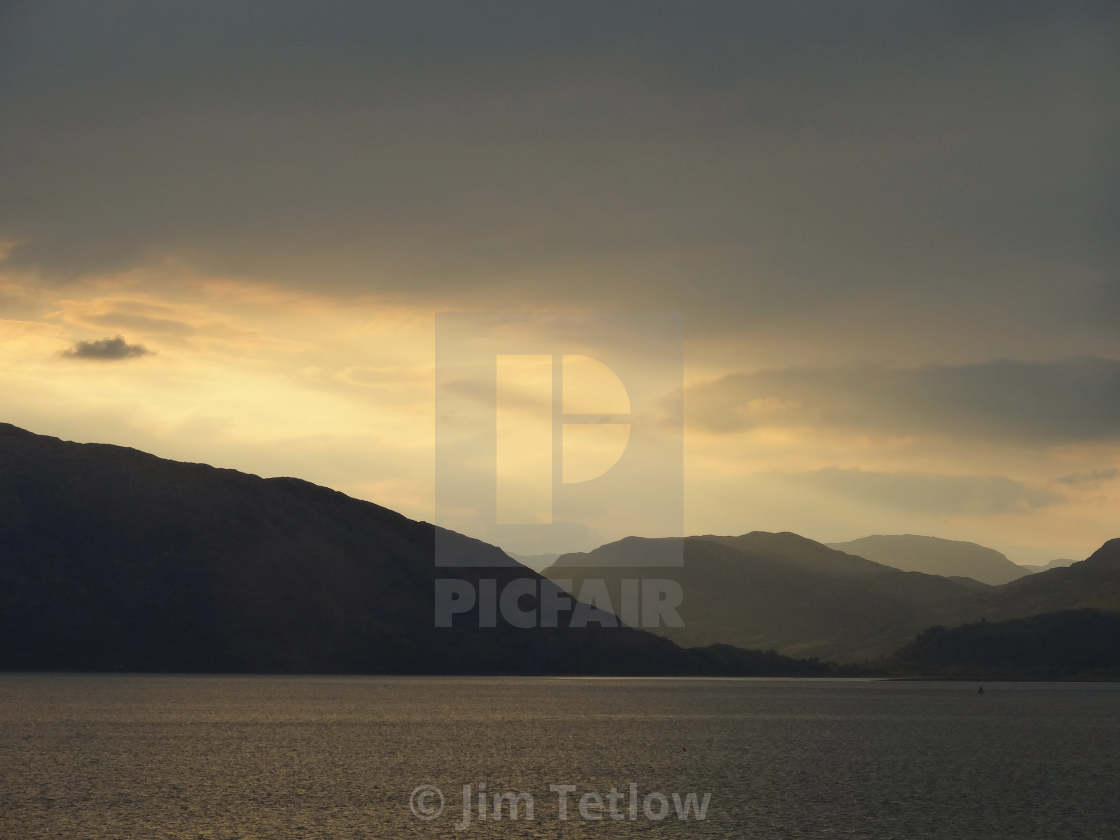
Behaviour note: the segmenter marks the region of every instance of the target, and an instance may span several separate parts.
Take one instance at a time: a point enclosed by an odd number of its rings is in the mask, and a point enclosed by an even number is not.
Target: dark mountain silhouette
[[[538,572],[554,563],[559,555],[555,554],[532,554],[526,555],[509,552],[506,553],[511,557],[524,566]]]
[[[985,604],[986,591],[977,593],[975,581],[966,584],[935,576],[904,572],[834,549],[792,533],[754,532],[735,537],[709,536],[687,538],[683,542],[683,567],[643,567],[641,558],[665,552],[674,541],[628,538],[588,552],[563,555],[544,573],[553,580],[574,580],[573,591],[579,591],[583,579],[602,577],[608,580],[612,599],[619,596],[623,579],[638,577],[660,577],[678,580],[686,597],[680,610],[685,627],[656,630],[684,646],[705,645],[720,642],[748,648],[774,648],[787,655],[816,656],[843,661],[860,661],[893,652],[919,632],[933,624],[959,624],[978,614]]]
[[[264,479],[232,470],[170,461],[124,447],[64,442],[0,423],[0,629],[6,642],[0,650],[0,668],[233,672],[560,673],[829,673],[829,665],[791,661],[770,653],[725,649],[684,651],[662,638],[627,628],[517,629],[500,620],[497,627],[480,629],[476,612],[461,616],[453,629],[434,628],[433,591],[436,576],[497,579],[498,587],[527,576],[539,585],[550,585],[493,546],[410,519],[385,508],[294,478]],[[457,553],[461,564],[452,570],[438,570],[432,558],[437,532],[443,549]]]
[[[1120,610],[1120,540],[1111,540],[1084,562],[1028,576],[999,587],[894,569],[789,533],[692,537],[682,541],[628,538],[584,554],[563,555],[547,572],[554,579],[603,577],[617,594],[623,578],[672,577],[684,587],[683,628],[660,631],[665,638],[628,628],[519,629],[499,620],[498,627],[480,628],[476,610],[458,617],[454,628],[435,628],[432,594],[437,577],[494,578],[499,588],[527,577],[536,587],[551,585],[495,547],[295,478],[264,479],[232,470],[169,461],[124,447],[64,442],[0,423],[0,630],[10,642],[0,650],[0,667],[35,669],[465,673],[834,674],[832,666],[784,657],[805,656],[857,662],[887,656],[930,626],[1002,621],[1043,613],[1084,609]],[[649,558],[684,550],[684,567],[648,568]],[[434,566],[436,539],[460,559],[454,570]]]
[[[1120,679],[1120,613],[1095,610],[1076,610],[1051,613],[999,622],[978,622],[951,629],[935,627],[925,631],[896,654],[894,668],[898,673],[954,678],[1061,679]]]
[[[1014,563],[998,551],[970,542],[951,540],[934,537],[907,534],[903,535],[874,535],[846,542],[828,544],[832,548],[861,556],[878,563],[906,571],[913,571],[948,577],[968,577],[989,585],[1001,585],[1030,573],[1030,571]]]

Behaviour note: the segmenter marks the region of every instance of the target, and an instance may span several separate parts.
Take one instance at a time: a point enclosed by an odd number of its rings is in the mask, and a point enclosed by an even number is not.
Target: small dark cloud
[[[1055,479],[1054,483],[1070,486],[1090,486],[1112,480],[1120,476],[1120,469],[1113,468],[1100,469],[1066,475]]]
[[[64,357],[71,358],[105,361],[113,361],[139,357],[153,353],[141,344],[128,344],[123,337],[119,335],[114,338],[109,338],[91,341],[79,341],[63,353]]]

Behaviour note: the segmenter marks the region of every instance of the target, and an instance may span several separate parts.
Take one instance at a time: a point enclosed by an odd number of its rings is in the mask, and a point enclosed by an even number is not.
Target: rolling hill
[[[860,661],[891,653],[929,625],[963,623],[983,608],[986,594],[967,584],[931,575],[904,572],[834,549],[792,533],[754,532],[735,537],[711,536],[690,537],[683,541],[683,567],[642,566],[642,558],[665,552],[669,541],[628,538],[588,552],[563,555],[543,573],[557,582],[571,581],[576,592],[586,579],[605,578],[613,598],[620,597],[623,580],[638,577],[666,578],[678,581],[685,596],[680,611],[685,627],[655,630],[685,646],[725,643],[748,648],[774,648],[788,655],[817,656],[838,661]]]
[[[563,555],[544,574],[577,592],[587,579],[604,578],[614,598],[627,578],[662,577],[678,581],[685,596],[680,610],[685,626],[654,631],[685,646],[725,643],[749,648],[770,648],[792,656],[814,656],[846,662],[872,660],[890,655],[922,631],[936,625],[951,627],[981,620],[998,621],[1076,609],[1120,610],[1120,540],[1110,541],[1083,563],[1023,577],[1001,586],[990,586],[967,577],[951,578],[895,569],[790,533],[753,532],[737,536],[693,536],[674,546],[671,541],[627,538],[589,552]],[[644,564],[642,558],[663,555],[669,550],[683,551],[684,565],[674,569]]]
[[[1087,609],[1112,610],[1120,609],[1120,539],[1112,539],[1104,544],[1086,560],[1024,577],[997,589],[992,606],[984,613],[987,618],[1007,619],[1051,612]]]
[[[906,571],[913,571],[949,577],[968,577],[990,585],[1002,585],[1030,573],[1030,571],[1012,562],[1002,553],[975,543],[907,534],[903,535],[874,535],[846,542],[828,544],[832,548],[861,556],[878,563]]]

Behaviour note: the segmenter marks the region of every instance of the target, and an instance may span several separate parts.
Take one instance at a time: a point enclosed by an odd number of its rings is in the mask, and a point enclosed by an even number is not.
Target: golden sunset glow
[[[292,45],[281,39],[257,54],[207,44],[205,63],[144,49],[120,76],[118,34],[102,30],[93,72],[78,66],[85,17],[43,9],[11,24],[56,33],[60,69],[28,63],[21,93],[5,107],[4,159],[16,162],[0,200],[0,388],[4,419],[36,431],[84,441],[107,441],[269,475],[295,474],[427,519],[433,515],[434,317],[441,311],[683,314],[687,533],[786,528],[828,541],[874,532],[914,531],[988,542],[1024,562],[1081,556],[1111,534],[1120,497],[1120,362],[1114,244],[1102,213],[1112,200],[1097,173],[1114,155],[1108,125],[1117,100],[1108,84],[1113,48],[1102,29],[1077,21],[1059,46],[1042,22],[1013,29],[993,48],[982,31],[954,31],[947,53],[936,25],[900,26],[941,61],[907,64],[888,39],[869,38],[857,61],[828,55],[829,39],[778,14],[758,31],[795,33],[817,49],[766,58],[774,42],[739,27],[725,67],[708,67],[705,50],[675,55],[681,78],[670,81],[654,44],[623,39],[620,51],[572,56],[543,43],[535,60],[487,29],[455,75],[403,58],[394,42],[366,44],[380,25],[340,33],[291,80]],[[618,441],[584,427],[585,467],[569,452],[563,469],[590,476]],[[511,465],[544,456],[505,448]],[[163,102],[160,83],[178,90],[182,102]],[[255,79],[251,94],[222,79]],[[654,405],[634,422],[656,422]]]
[[[0,320],[0,370],[9,421],[63,438],[120,443],[179,459],[206,461],[266,475],[298,475],[427,519],[432,516],[433,307],[358,295],[345,298],[254,281],[196,275],[163,267],[52,288],[9,272],[1,284],[10,317]],[[988,542],[1025,561],[1084,553],[1110,529],[1120,502],[1120,484],[1105,466],[1120,463],[1120,443],[1108,440],[1035,440],[978,433],[957,436],[930,429],[838,423],[822,416],[843,394],[829,394],[823,407],[780,393],[741,398],[724,392],[712,347],[697,364],[686,361],[686,527],[689,532],[734,532],[759,527],[804,531],[834,540],[883,530],[928,532]],[[76,342],[118,335],[148,351],[139,357],[114,361],[68,358],[63,353]],[[618,442],[592,424],[565,432],[584,443],[567,455],[565,470],[574,470],[583,450],[588,476]],[[725,351],[729,357],[749,358],[752,341],[729,335]],[[564,397],[577,409],[611,399],[596,385],[579,403],[567,389]],[[155,274],[166,279],[155,292],[147,281]],[[507,447],[517,469],[528,463]],[[751,373],[738,365],[722,375]]]

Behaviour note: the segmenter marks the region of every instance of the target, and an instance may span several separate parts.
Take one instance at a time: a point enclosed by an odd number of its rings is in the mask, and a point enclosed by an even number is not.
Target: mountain
[[[846,662],[873,660],[888,656],[928,627],[960,625],[981,620],[998,621],[1084,608],[1120,611],[1120,540],[1111,540],[1086,561],[1017,579],[1001,586],[989,586],[970,577],[949,578],[901,570],[788,533],[753,532],[737,536],[697,536],[680,540],[623,539],[590,552],[563,555],[543,574],[571,591],[580,592],[589,580],[605,579],[612,602],[619,597],[626,579],[666,578],[677,582],[685,598],[679,610],[685,626],[660,628],[654,631],[686,647],[721,643],[750,648],[772,648],[789,656],[811,656]],[[657,564],[675,553],[684,565],[669,567]]]
[[[922,630],[937,624],[960,624],[981,613],[990,597],[990,587],[894,569],[793,534],[757,532],[736,536],[698,536],[679,541],[627,538],[589,552],[563,555],[544,574],[578,593],[588,580],[605,579],[612,600],[620,598],[624,581],[640,577],[669,579],[678,583],[685,597],[679,611],[685,625],[654,630],[686,647],[721,643],[750,648],[772,648],[790,656],[813,656],[848,662],[875,658],[895,651]],[[684,559],[680,567],[656,566],[648,560],[675,552]]]
[[[1031,572],[1012,562],[1000,552],[974,543],[908,534],[903,535],[874,535],[846,542],[828,544],[832,548],[861,556],[878,563],[906,571],[913,571],[948,577],[968,577],[990,585],[1001,585]]]
[[[1022,564],[1017,564],[1029,574],[1034,574],[1039,572],[1057,568],[1063,568],[1072,565],[1075,561],[1063,558],[1053,560],[1045,564],[1038,565]]]
[[[496,627],[481,627],[477,608],[456,617],[455,627],[436,628],[432,612],[436,578],[452,576],[472,583],[493,578],[498,591],[518,580],[538,592],[553,586],[493,546],[407,518],[389,509],[293,478],[265,479],[227,469],[169,461],[125,447],[65,442],[0,423],[0,630],[7,642],[0,650],[0,668],[223,672],[590,673],[828,673],[828,666],[790,661],[773,654],[717,648],[686,652],[664,639],[630,628],[570,627],[519,629],[499,618]],[[435,567],[435,540],[460,560],[453,570]]]
[[[1000,622],[978,622],[955,628],[933,627],[921,634],[895,656],[895,667],[899,672],[953,678],[997,678],[1038,680],[1120,678],[1120,613],[1087,609],[1051,613]]]
[[[1086,560],[1024,577],[999,588],[992,604],[984,614],[988,618],[1011,618],[1050,612],[1085,609],[1120,610],[1120,539],[1112,539],[1104,544]]]
[[[295,478],[264,479],[232,470],[169,461],[123,447],[63,442],[0,423],[0,629],[11,642],[0,649],[0,668],[166,671],[440,673],[829,674],[835,668],[791,656],[862,662],[892,653],[930,626],[1003,621],[1044,613],[1085,609],[1120,610],[1120,540],[1109,541],[1084,562],[1035,574],[1000,586],[902,571],[788,533],[690,537],[682,541],[627,538],[587,553],[560,556],[546,573],[583,596],[581,582],[601,579],[618,599],[624,580],[667,577],[682,586],[684,627],[657,628],[658,636],[636,629],[589,626],[520,629],[499,618],[496,627],[480,627],[478,607],[455,617],[454,627],[435,627],[432,598],[437,579],[458,577],[476,589],[490,579],[498,590],[525,583],[534,594],[554,592],[554,585],[492,546]],[[434,561],[436,542],[459,559],[455,569],[438,568]],[[683,567],[657,567],[653,562],[683,552]]]

